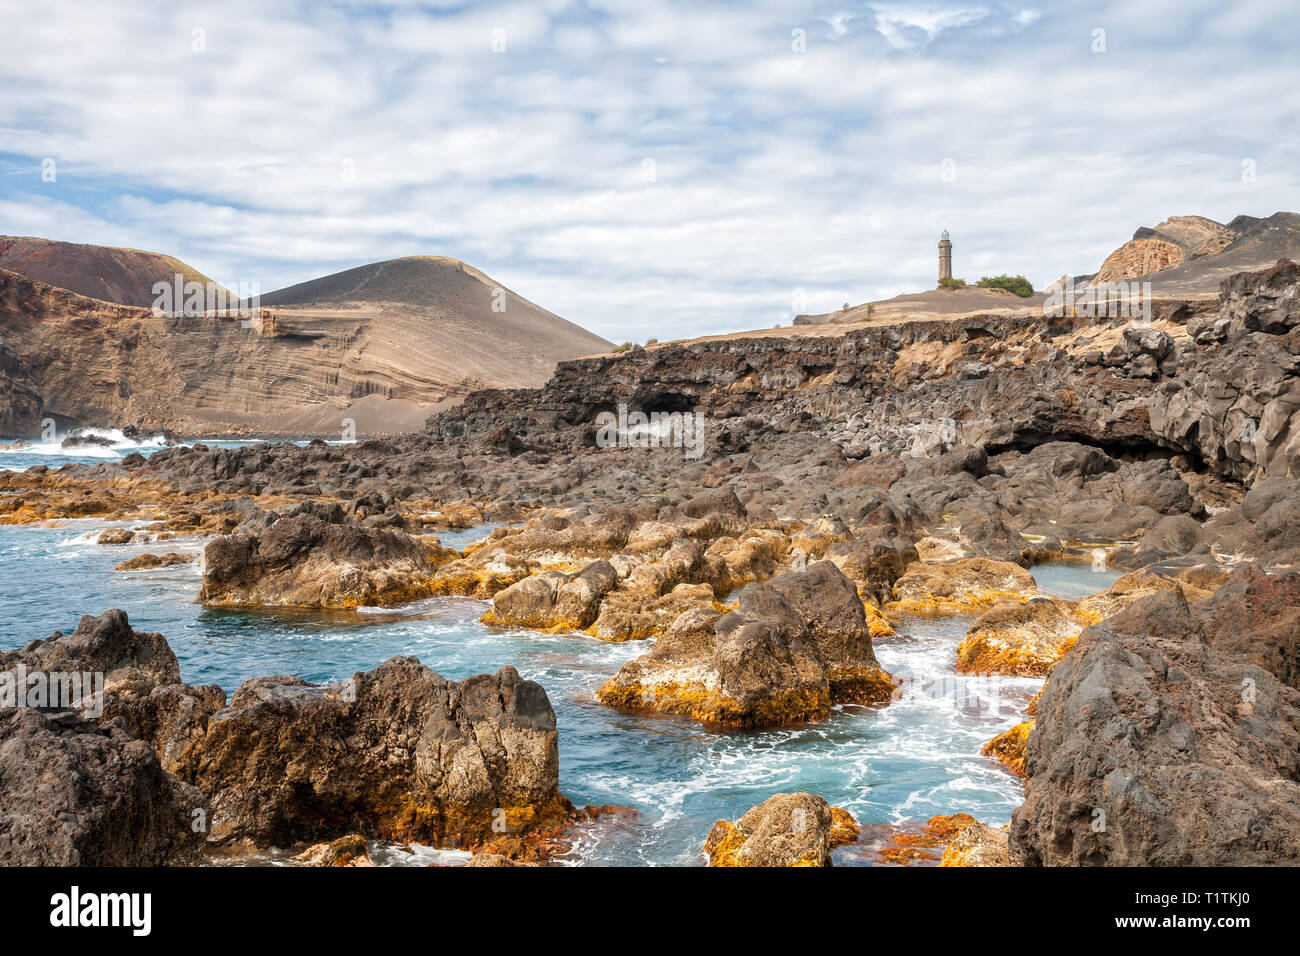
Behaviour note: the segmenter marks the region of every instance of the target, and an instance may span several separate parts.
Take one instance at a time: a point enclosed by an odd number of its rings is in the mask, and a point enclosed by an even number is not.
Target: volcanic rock
[[[856,824],[840,829],[838,839],[836,833],[836,811],[851,824],[853,819],[844,811],[830,806],[822,797],[806,793],[780,793],[752,808],[736,822],[721,820],[714,824],[703,848],[711,867],[825,867],[831,865],[830,852],[840,839],[851,839],[850,833],[856,836]]]

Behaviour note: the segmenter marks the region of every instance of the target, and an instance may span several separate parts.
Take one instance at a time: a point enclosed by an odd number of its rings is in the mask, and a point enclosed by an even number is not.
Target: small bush
[[[1022,275],[1012,276],[1004,275],[989,277],[982,277],[976,285],[986,288],[1004,289],[1011,292],[1020,297],[1027,297],[1033,295],[1034,291],[1032,284]]]
[[[635,347],[635,343],[629,342],[625,342],[615,346],[612,350],[613,353],[620,353],[628,351]]]
[[[944,277],[939,279],[939,286],[944,288],[959,289],[967,287],[965,279],[950,277]]]

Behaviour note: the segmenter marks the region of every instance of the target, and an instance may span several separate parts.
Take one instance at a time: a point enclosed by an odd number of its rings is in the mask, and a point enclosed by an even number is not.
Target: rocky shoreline
[[[1300,265],[1283,263],[1224,281],[1218,302],[1161,300],[1150,319],[995,315],[843,329],[832,334],[675,344],[564,363],[543,389],[482,391],[430,420],[425,434],[339,446],[176,447],[115,463],[0,473],[0,524],[28,524],[91,517],[132,523],[102,543],[202,538],[202,601],[210,607],[357,608],[459,594],[491,602],[484,624],[652,644],[598,689],[602,705],[678,716],[729,729],[818,722],[842,705],[888,707],[900,688],[872,650],[922,616],[975,616],[954,654],[959,673],[1045,678],[1021,725],[989,742],[985,753],[1025,779],[1025,799],[1008,828],[944,824],[891,862],[942,858],[944,865],[1294,863],[1300,820]],[[361,835],[468,848],[509,861],[546,859],[584,815],[559,794],[556,721],[543,689],[510,669],[451,683],[409,658],[395,658],[343,685],[316,687],[286,675],[254,679],[234,692],[184,685],[165,639],[135,632],[113,611],[0,659],[0,673],[18,666],[107,671],[111,677],[103,716],[23,711],[0,714],[0,853],[7,862],[191,863],[213,846],[289,846]],[[781,794],[710,834],[703,855],[731,865],[825,865],[837,840],[834,809],[815,794]],[[664,416],[700,415],[706,441],[698,458],[640,432],[601,448],[594,422],[622,406]],[[1054,560],[1099,563],[1129,572],[1103,591],[1068,601],[1039,592],[1033,568]],[[56,763],[92,787],[35,797],[8,771],[34,759]],[[438,535],[488,522],[508,524],[462,550],[444,545]],[[125,847],[119,819],[149,835]],[[208,829],[185,832],[200,809]],[[56,833],[41,821],[76,817]]]

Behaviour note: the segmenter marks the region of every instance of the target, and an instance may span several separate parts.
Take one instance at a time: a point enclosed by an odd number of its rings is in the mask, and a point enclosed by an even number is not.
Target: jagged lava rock
[[[213,539],[205,548],[200,601],[209,606],[349,607],[403,603],[436,593],[432,584],[438,565],[457,555],[440,547],[436,538],[417,538],[397,529],[368,526],[345,514],[340,505],[306,501],[283,513],[251,518],[230,534]]]
[[[743,592],[736,610],[725,614],[700,607],[681,614],[649,653],[624,665],[598,692],[598,700],[613,706],[681,714],[709,723],[732,727],[771,726],[825,718],[835,703],[879,704],[889,702],[896,684],[875,658],[863,605],[852,582],[830,561],[811,564],[806,571],[786,572]]]
[[[830,851],[835,847],[856,837],[858,827],[846,810],[831,807],[823,797],[807,793],[780,793],[752,808],[735,822],[720,820],[715,823],[703,848],[710,867],[826,867],[831,865]]]
[[[103,673],[105,690],[131,694],[148,693],[155,685],[175,683],[180,680],[179,662],[164,637],[157,633],[140,633],[133,630],[124,611],[111,608],[100,616],[86,615],[82,617],[75,632],[67,635],[57,632],[48,638],[31,642],[19,650],[0,654],[0,670],[8,670],[20,663],[30,670],[66,673]]]
[[[70,711],[43,711],[26,708],[0,709],[0,864],[30,866],[151,866],[196,863],[204,846],[202,827],[193,825],[206,812],[207,802],[202,793],[165,772],[150,747],[115,726],[101,726]]]
[[[1011,818],[1012,854],[1029,865],[1256,865],[1300,862],[1300,694],[1295,685],[1294,654],[1300,632],[1300,573],[1265,574],[1243,569],[1212,597],[1190,607],[1177,590],[1162,590],[1143,597],[1101,624],[1085,629],[1072,651],[1054,668],[1037,707],[1037,722],[1026,748],[1026,801]]]
[[[211,842],[280,845],[346,832],[469,848],[503,831],[518,833],[564,824],[573,808],[558,790],[558,750],[555,717],[544,690],[509,667],[458,682],[448,681],[413,659],[397,657],[340,685],[314,686],[292,677],[261,678],[246,682],[232,698],[230,707],[209,717],[204,737],[191,751],[183,773],[213,798]]]
[[[971,624],[957,651],[956,669],[963,673],[1021,676],[1042,676],[1071,648],[1081,629],[1054,600],[1037,598],[1023,603],[999,605],[984,613]]]

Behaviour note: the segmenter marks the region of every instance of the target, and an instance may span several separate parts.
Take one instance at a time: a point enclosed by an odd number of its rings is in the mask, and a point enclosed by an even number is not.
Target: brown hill
[[[235,315],[173,316],[88,298],[0,268],[0,406],[12,409],[0,423],[11,438],[37,435],[42,416],[84,424],[166,429],[184,437],[341,435],[350,419],[358,436],[419,430],[430,413],[457,403],[471,390],[486,386],[542,385],[558,360],[606,350],[609,343],[503,289],[504,313],[490,309],[498,284],[454,260],[393,260],[293,287],[267,297],[277,303],[306,295],[314,301],[305,306],[263,308],[253,321]],[[377,289],[384,298],[365,299]],[[392,302],[396,294],[413,301]]]
[[[1028,297],[1020,297],[1006,290],[971,285],[961,288],[938,288],[921,292],[900,294],[889,299],[866,303],[825,314],[799,315],[794,318],[794,327],[833,325],[877,324],[904,318],[915,320],[977,313],[996,314],[1040,309],[1047,296],[1042,292],[1036,292]]]
[[[452,258],[421,256],[377,262],[261,295],[260,306],[272,309],[280,324],[326,332],[355,324],[365,335],[364,351],[372,376],[382,376],[407,366],[417,356],[424,375],[443,383],[480,382],[496,386],[540,386],[550,377],[557,362],[609,350],[609,342],[523,298],[473,267]]]
[[[0,236],[0,267],[42,283],[108,302],[143,307],[151,306],[155,298],[152,288],[159,281],[173,283],[177,274],[183,275],[183,281],[210,282],[209,278],[182,261],[166,255],[133,249],[64,242],[38,238]]]

